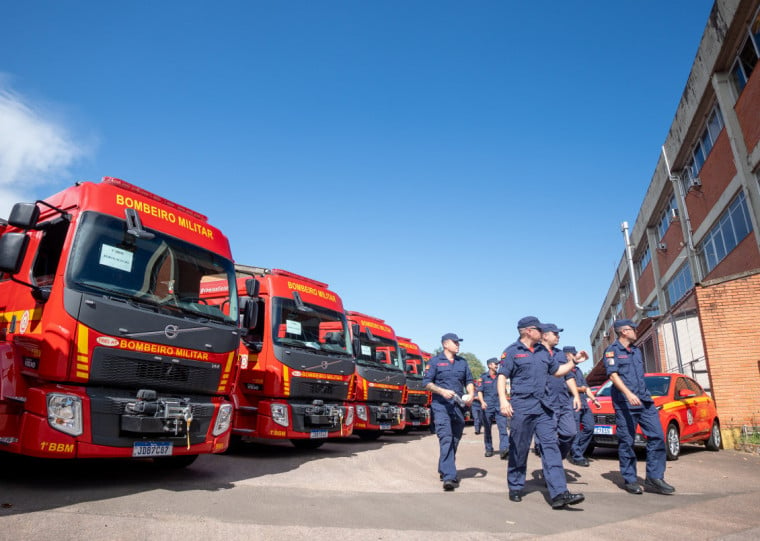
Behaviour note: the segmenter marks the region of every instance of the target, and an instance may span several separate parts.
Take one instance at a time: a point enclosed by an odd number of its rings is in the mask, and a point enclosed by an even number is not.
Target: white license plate
[[[412,426],[420,426],[421,423],[418,421],[413,421],[412,424]]]
[[[597,425],[594,428],[594,434],[605,435],[613,435],[613,427],[611,426]]]
[[[318,439],[327,438],[328,436],[328,431],[326,430],[312,430],[310,433],[310,438],[313,439]]]
[[[172,456],[173,446],[172,442],[135,442],[133,445],[133,450],[132,457],[147,457],[168,456]]]
[[[391,424],[389,423],[383,423],[379,425],[380,430],[390,430],[391,428]]]

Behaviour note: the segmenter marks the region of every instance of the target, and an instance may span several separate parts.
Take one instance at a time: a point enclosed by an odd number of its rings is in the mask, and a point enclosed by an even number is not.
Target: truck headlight
[[[272,419],[274,422],[284,427],[289,427],[289,421],[288,408],[286,404],[271,404],[270,407]]]
[[[354,407],[349,405],[346,409],[346,413],[345,422],[346,426],[351,426],[354,422]]]
[[[52,428],[73,436],[78,436],[82,434],[82,407],[81,398],[73,395],[56,393],[52,393],[47,396],[47,402],[48,422]]]
[[[362,405],[357,405],[356,408],[356,413],[357,417],[363,421],[367,422],[367,411],[366,406]]]
[[[233,409],[231,404],[222,404],[219,409],[216,421],[212,431],[213,436],[219,436],[229,429],[232,419],[232,413]]]

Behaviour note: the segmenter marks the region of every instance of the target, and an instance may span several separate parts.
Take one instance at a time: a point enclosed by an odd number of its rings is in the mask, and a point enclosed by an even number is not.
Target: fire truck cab
[[[356,409],[354,432],[363,439],[371,440],[379,438],[385,430],[402,430],[405,425],[405,410],[406,380],[401,358],[401,353],[394,330],[382,320],[357,312],[348,311],[347,316],[350,326],[356,362],[353,387],[349,395]]]
[[[429,427],[431,422],[430,407],[432,393],[424,388],[422,381],[425,368],[421,348],[409,338],[397,337],[399,345],[401,349],[402,361],[406,374],[406,399],[404,403],[405,413],[405,430]]]
[[[81,182],[45,200],[15,204],[0,237],[0,450],[32,456],[58,458],[124,457],[151,458],[168,465],[186,466],[201,453],[224,452],[229,442],[232,405],[226,397],[231,391],[232,368],[239,342],[234,268],[227,238],[208,223],[206,217],[121,180],[107,177],[100,183]],[[224,310],[201,301],[200,291],[207,280],[226,281],[229,287]]]
[[[239,358],[237,380],[233,395],[235,410],[232,435],[242,441],[252,441],[289,439],[296,447],[313,449],[322,445],[326,439],[352,435],[355,408],[346,402],[355,367],[347,323],[341,299],[324,283],[280,269],[268,269],[237,264],[238,287],[249,292],[243,299],[243,333]]]

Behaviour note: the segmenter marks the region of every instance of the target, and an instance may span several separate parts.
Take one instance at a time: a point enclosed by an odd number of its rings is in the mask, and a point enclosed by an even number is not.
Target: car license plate
[[[391,428],[391,424],[389,423],[382,423],[379,425],[379,429],[382,430],[390,430]]]
[[[594,434],[605,435],[613,435],[613,427],[611,426],[597,425],[594,428]]]
[[[147,457],[168,456],[172,456],[173,446],[172,442],[134,442],[132,457]]]
[[[312,430],[310,433],[310,438],[313,439],[318,439],[327,438],[328,436],[328,431],[326,430]]]
[[[412,424],[412,426],[420,426],[420,422],[418,421],[413,421]]]

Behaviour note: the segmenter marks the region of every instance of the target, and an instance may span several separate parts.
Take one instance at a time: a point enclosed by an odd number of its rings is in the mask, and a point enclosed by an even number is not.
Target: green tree
[[[463,353],[460,352],[459,355],[467,361],[471,371],[474,379],[478,379],[487,371],[483,363],[479,360],[475,354],[467,352]],[[434,350],[433,354],[434,356],[442,352],[442,347],[439,347]]]

